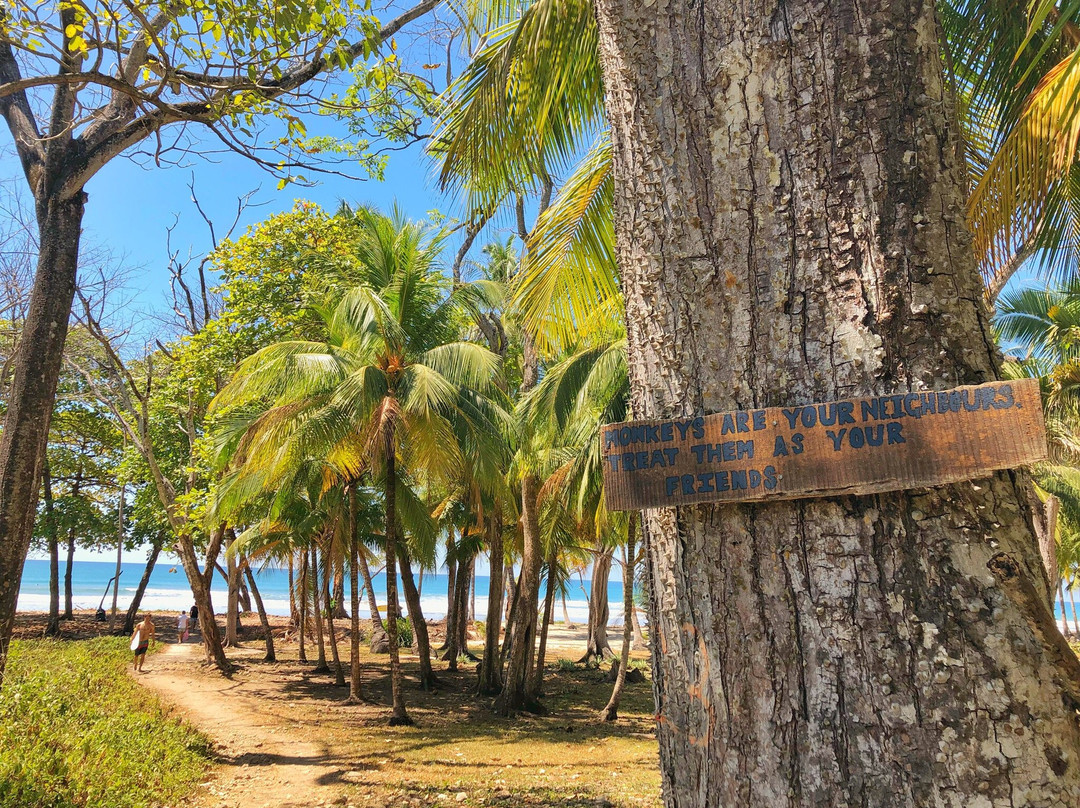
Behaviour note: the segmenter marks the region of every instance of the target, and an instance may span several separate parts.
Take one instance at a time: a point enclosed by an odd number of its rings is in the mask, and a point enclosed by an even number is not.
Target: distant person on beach
[[[196,604],[193,604],[189,612],[190,619],[193,623],[197,623],[199,616],[199,610]]]
[[[178,616],[177,623],[178,644],[183,643],[188,637],[189,615],[185,612],[181,611]]]
[[[142,622],[136,627],[131,637],[131,641],[134,646],[134,670],[138,672],[142,671],[145,658],[149,645],[150,641],[154,639],[156,631],[150,615],[151,614],[145,613]]]

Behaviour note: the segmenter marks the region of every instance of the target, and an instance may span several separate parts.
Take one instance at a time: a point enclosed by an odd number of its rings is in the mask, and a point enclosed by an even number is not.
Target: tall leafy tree
[[[263,3],[210,0],[96,0],[86,3],[13,1],[0,8],[0,109],[34,202],[39,236],[36,274],[27,307],[22,340],[13,365],[0,453],[0,678],[4,669],[19,582],[32,531],[46,441],[75,285],[87,183],[108,163],[151,140],[156,159],[167,159],[175,146],[184,152],[183,128],[199,127],[205,136],[286,176],[298,167],[296,145],[305,135],[300,114],[312,108],[307,89],[325,75],[341,71],[374,53],[378,56],[371,68],[383,77],[373,87],[392,85],[398,68],[391,38],[407,24],[433,9],[439,0],[421,0],[383,24],[364,0],[311,4],[303,0],[275,2],[270,18]],[[259,150],[259,119],[275,113],[286,131],[284,154]],[[368,99],[363,81],[354,99],[358,106]]]
[[[467,283],[448,290],[436,264],[442,237],[404,219],[360,208],[354,215],[365,236],[358,240],[356,262],[362,273],[361,283],[318,311],[325,329],[326,341],[285,341],[266,347],[242,362],[236,376],[219,395],[218,401],[240,409],[259,404],[237,447],[245,467],[258,472],[260,487],[301,458],[318,457],[335,470],[340,483],[352,484],[367,473],[380,483],[384,500],[389,638],[393,700],[391,724],[411,724],[404,701],[396,631],[398,558],[402,545],[400,509],[413,503],[404,493],[408,479],[420,475],[450,477],[463,462],[481,462],[486,450],[500,439],[484,392],[492,387],[499,356],[476,344],[460,340],[463,313],[483,299],[483,286]]]

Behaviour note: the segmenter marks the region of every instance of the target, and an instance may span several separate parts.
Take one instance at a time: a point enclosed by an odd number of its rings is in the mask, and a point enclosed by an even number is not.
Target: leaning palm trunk
[[[264,658],[264,662],[276,662],[276,656],[272,629],[258,588],[249,562],[245,558],[244,565],[244,570],[248,583],[251,595],[254,600],[263,634],[266,649]]]
[[[423,690],[430,691],[434,689],[436,682],[431,663],[431,651],[427,625],[422,612],[420,594],[414,580],[409,558],[403,547],[399,557],[399,565],[402,583],[409,612],[409,618],[413,628],[414,642],[419,659],[420,675],[420,685]]]
[[[479,670],[478,692],[482,695],[494,695],[502,688],[501,661],[499,642],[502,622],[503,564],[504,551],[501,524],[501,519],[497,514],[489,517],[487,524],[489,540],[489,576],[488,605],[486,618],[484,651]]]
[[[998,378],[999,361],[964,220],[965,183],[952,99],[943,83],[939,32],[932,0],[752,3],[595,0],[612,145],[617,255],[624,296],[634,417],[676,419],[710,411],[804,405],[850,397],[952,387]],[[756,504],[699,505],[645,510],[643,514],[663,795],[667,806],[889,806],[893,808],[1080,804],[1080,732],[1062,658],[1026,601],[1013,601],[987,569],[995,554],[1006,553],[1040,600],[1046,585],[1025,499],[1026,473],[998,472],[978,482],[911,491]],[[764,464],[773,447],[757,446]]]
[[[300,550],[299,588],[299,623],[298,640],[299,648],[298,653],[299,661],[308,662],[306,651],[305,640],[307,625],[307,580],[308,564],[306,551]]]
[[[600,712],[600,720],[605,721],[615,721],[618,717],[618,708],[627,677],[634,623],[632,618],[633,610],[633,594],[634,568],[636,552],[636,514],[632,513],[629,520],[626,547],[626,561],[623,572],[623,597],[624,615],[623,638],[617,677],[608,703]]]
[[[363,548],[359,548],[358,556],[360,571],[363,576],[365,589],[369,603],[372,626],[371,646],[373,650],[382,645],[388,640],[375,595],[372,578]]]
[[[447,570],[448,576],[447,591],[448,605],[446,617],[446,629],[443,645],[438,649],[445,652],[451,646],[456,616],[455,610],[456,600],[456,585],[457,561],[455,555],[455,545],[453,529],[451,526],[448,530],[447,543]]]

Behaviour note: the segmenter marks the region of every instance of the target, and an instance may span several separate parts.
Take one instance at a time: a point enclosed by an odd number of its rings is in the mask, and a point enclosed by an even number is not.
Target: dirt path
[[[298,808],[316,805],[347,805],[341,780],[342,768],[328,749],[309,740],[313,736],[302,721],[290,716],[295,706],[288,700],[269,698],[265,684],[247,680],[241,672],[230,680],[201,669],[201,646],[171,644],[148,658],[144,673],[135,675],[140,683],[156,691],[164,701],[174,706],[186,719],[213,740],[219,761],[224,765],[207,779],[197,805],[234,808]]]

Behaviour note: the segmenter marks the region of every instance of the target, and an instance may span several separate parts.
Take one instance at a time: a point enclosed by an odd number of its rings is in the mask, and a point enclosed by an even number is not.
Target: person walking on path
[[[150,615],[146,612],[141,623],[136,626],[131,638],[131,646],[135,656],[133,668],[137,672],[142,672],[143,666],[150,641],[154,639],[156,631]]]
[[[189,623],[190,618],[186,612],[181,611],[177,619],[177,628],[178,644],[182,644],[187,639]]]

